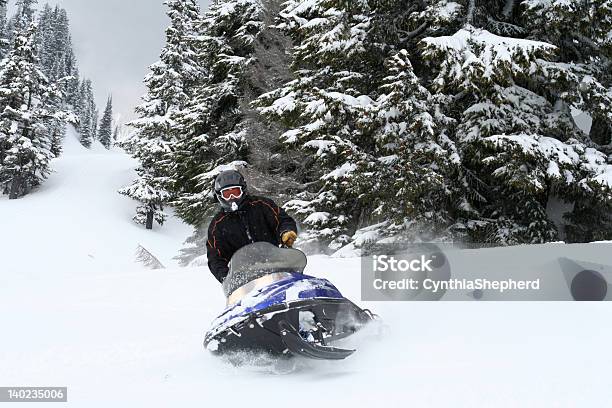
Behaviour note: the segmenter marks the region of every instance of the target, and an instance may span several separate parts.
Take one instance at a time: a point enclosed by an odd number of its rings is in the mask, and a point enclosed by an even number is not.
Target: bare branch
[[[156,257],[141,245],[138,245],[136,252],[136,261],[142,264],[146,267],[150,269],[165,269],[165,266],[161,263],[157,257]]]

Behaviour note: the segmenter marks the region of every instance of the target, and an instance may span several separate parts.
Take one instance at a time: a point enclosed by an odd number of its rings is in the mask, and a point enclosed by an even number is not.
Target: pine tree
[[[490,23],[495,19],[482,17],[498,8],[491,4],[489,9],[466,8],[468,20],[474,23],[488,21],[489,26],[504,36],[468,24],[451,35],[434,36],[424,39],[420,44],[423,57],[432,69],[432,91],[448,100],[445,111],[457,121],[455,137],[461,162],[459,180],[464,184],[457,228],[464,231],[470,239],[504,244],[537,243],[559,239],[559,230],[546,211],[548,202],[555,197],[575,204],[577,209],[583,200],[598,201],[604,210],[610,201],[610,183],[600,176],[608,171],[605,155],[589,149],[589,142],[573,122],[569,106],[580,107],[580,66],[559,60],[559,49],[546,42],[516,38],[509,35],[526,35],[528,29],[519,26],[518,12],[508,11],[504,22]],[[601,228],[594,224],[587,228]],[[581,222],[589,222],[584,216]]]
[[[133,219],[136,223],[145,225],[147,229],[152,229],[154,221],[162,226],[167,218],[167,214],[163,212],[163,207],[169,198],[168,194],[164,189],[155,188],[155,182],[152,176],[141,169],[139,172],[139,178],[131,185],[119,190],[119,193],[125,195],[138,201],[143,204],[137,207],[136,214]]]
[[[17,0],[16,3],[17,8],[17,12],[14,19],[15,25],[11,28],[15,29],[14,34],[17,35],[22,32],[26,30],[34,20],[35,15],[36,11],[36,6],[39,0]]]
[[[247,148],[245,136],[247,130],[241,125],[243,115],[239,104],[247,86],[244,75],[252,62],[253,45],[256,37],[262,26],[260,4],[252,0],[215,1],[203,17],[198,29],[198,47],[203,58],[200,62],[203,72],[202,79],[193,92],[193,98],[189,99],[176,121],[182,135],[169,159],[173,165],[174,187],[177,197],[173,202],[178,215],[192,225],[198,226],[216,206],[210,198],[210,182],[223,166],[237,167],[245,163]]]
[[[70,67],[72,56],[72,47],[70,38],[68,17],[66,11],[58,6],[52,8],[47,4],[40,14],[38,21],[39,29],[37,35],[37,43],[41,67],[43,71],[52,82],[60,81],[72,74]]]
[[[194,35],[194,25],[198,18],[199,8],[195,0],[166,0],[171,24],[166,31],[166,44],[161,53],[160,60],[150,67],[151,71],[144,80],[149,91],[142,104],[135,109],[140,118],[128,124],[137,130],[133,137],[120,144],[136,158],[140,160],[141,165],[138,171],[139,179],[131,186],[124,189],[120,192],[144,203],[137,210],[136,222],[144,223],[147,229],[151,229],[153,219],[162,224],[165,218],[161,212],[163,207],[171,197],[170,191],[172,183],[167,155],[172,151],[172,146],[181,134],[176,125],[176,116],[184,107],[190,96],[190,89],[200,74],[196,60],[196,53],[193,47]]]
[[[97,138],[104,147],[108,149],[110,148],[113,142],[112,116],[112,97],[108,97],[107,104],[104,113],[101,120]]]
[[[299,181],[310,186],[296,200],[288,202],[286,207],[297,213],[308,229],[308,233],[303,235],[306,241],[321,241],[344,240],[359,228],[368,224],[373,209],[368,201],[362,198],[367,186],[356,183],[362,172],[369,173],[376,166],[375,141],[367,114],[374,101],[376,86],[383,74],[381,48],[370,34],[372,26],[370,5],[365,1],[346,2],[336,1],[314,1],[307,4],[289,0],[281,13],[282,21],[280,25],[295,41],[292,68],[297,78],[277,90],[262,96],[259,101],[260,111],[270,119],[285,125],[288,129],[282,136],[288,149],[297,149],[308,159],[293,165]]]
[[[91,80],[86,79],[81,82],[79,93],[79,104],[77,112],[79,119],[79,127],[80,141],[83,146],[90,148],[95,138],[94,130],[97,125],[95,121],[96,111]]]
[[[58,91],[49,85],[45,76],[38,67],[34,41],[36,26],[33,22],[29,26],[16,30],[13,47],[7,56],[0,64],[0,181],[3,192],[8,193],[10,199],[16,199],[26,194],[34,187],[38,186],[49,174],[49,162],[53,156],[50,147],[51,143],[45,124],[52,117],[61,118],[63,113],[49,109],[61,95]]]
[[[52,108],[59,110],[65,109],[67,96],[68,83],[72,80],[66,64],[71,48],[67,13],[57,5],[54,9],[47,3],[38,16],[38,29],[36,33],[36,46],[40,67],[43,72],[52,84],[62,90],[64,95],[61,100],[57,100]],[[60,156],[65,127],[64,122],[53,118],[48,120],[45,125],[49,133],[49,137],[52,141],[51,150],[55,157]]]
[[[66,71],[67,79],[66,77],[64,88],[66,96],[66,103],[72,107],[73,111],[77,112],[80,102],[80,76],[77,61],[71,46],[70,45],[66,57]]]
[[[558,240],[558,231],[546,210],[549,200],[558,196],[577,205],[569,220],[588,229],[607,230],[592,221],[605,219],[602,212],[609,211],[610,195],[609,166],[604,155],[593,148],[573,122],[570,107],[588,110],[593,116],[607,120],[608,96],[607,83],[592,79],[595,72],[605,73],[609,20],[603,4],[582,13],[571,13],[585,7],[575,2],[553,3],[535,0],[527,5],[527,13],[512,2],[474,1],[451,2],[403,2],[401,8],[393,2],[288,2],[281,14],[281,25],[295,41],[293,70],[298,78],[259,99],[260,111],[270,119],[287,127],[283,137],[289,150],[301,149],[306,159],[296,162],[298,180],[311,187],[286,206],[299,214],[307,228],[306,240],[331,241],[333,249],[358,238],[350,235],[363,226],[374,239],[407,228],[421,235],[424,229],[414,224],[427,224],[434,237],[453,237],[506,244]],[[589,67],[574,64],[548,42],[522,39],[531,35],[542,38],[535,25],[546,32],[549,17],[523,23],[539,6],[549,11],[563,8],[565,19],[557,28],[580,27],[572,35],[599,52]],[[591,214],[585,214],[584,202],[599,202]],[[388,61],[394,74],[386,76],[380,61]],[[579,22],[598,15],[598,23],[593,27]],[[554,146],[555,155],[540,146]],[[607,142],[604,136],[590,139]],[[564,161],[563,151],[573,159]],[[397,182],[376,183],[379,179]]]
[[[557,71],[560,88],[559,93],[564,103],[571,104],[576,108],[589,113],[594,121],[590,131],[590,139],[609,153],[612,153],[612,37],[610,33],[612,29],[612,3],[606,0],[553,2],[538,0],[529,0],[525,2],[526,9],[523,19],[530,38],[543,40],[558,47],[560,64],[551,63],[548,69]]]
[[[373,133],[376,144],[376,162],[369,171],[361,172],[359,179],[352,181],[361,191],[359,197],[370,202],[373,209],[369,224],[378,223],[379,229],[369,228],[370,233],[375,232],[379,238],[401,234],[410,240],[421,239],[438,239],[443,236],[453,237],[448,228],[453,224],[452,203],[456,188],[450,175],[457,170],[459,160],[455,143],[447,136],[448,128],[453,121],[440,113],[439,105],[432,94],[424,87],[415,73],[407,50],[402,49],[388,57],[386,65],[387,76],[383,79],[379,89],[381,93],[371,109]]]
[[[7,0],[1,0],[0,3],[0,59],[4,58],[9,45],[9,41],[7,40],[8,36],[6,31],[7,27]]]

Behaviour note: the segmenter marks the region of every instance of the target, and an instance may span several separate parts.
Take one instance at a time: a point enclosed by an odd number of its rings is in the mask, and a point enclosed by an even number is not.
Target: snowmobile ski
[[[321,346],[314,343],[311,343],[303,339],[294,327],[282,320],[279,324],[281,331],[282,341],[291,352],[297,355],[313,359],[342,360],[353,354],[356,350],[343,349],[327,346]]]

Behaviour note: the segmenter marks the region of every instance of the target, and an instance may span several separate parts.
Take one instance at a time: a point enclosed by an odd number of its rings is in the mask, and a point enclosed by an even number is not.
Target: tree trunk
[[[153,228],[154,215],[154,211],[150,209],[147,211],[146,224],[146,229],[148,230],[152,230]]]
[[[15,176],[12,181],[11,184],[11,188],[9,194],[9,198],[10,200],[17,199],[21,196],[22,186],[22,180],[21,176]]]
[[[600,145],[609,145],[612,141],[612,127],[608,124],[606,120],[599,117],[600,116],[594,116],[593,121],[590,133],[590,137],[592,141]]]

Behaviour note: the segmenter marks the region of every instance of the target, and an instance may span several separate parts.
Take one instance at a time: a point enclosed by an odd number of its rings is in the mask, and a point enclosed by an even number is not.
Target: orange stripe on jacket
[[[216,237],[215,233],[217,226],[227,215],[228,214],[224,214],[220,219],[215,221],[213,228],[211,233],[213,237],[213,242],[211,246],[213,248],[217,250],[219,257],[227,261],[227,259],[222,256],[220,249],[216,247]],[[210,239],[208,242],[210,246]]]

